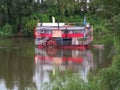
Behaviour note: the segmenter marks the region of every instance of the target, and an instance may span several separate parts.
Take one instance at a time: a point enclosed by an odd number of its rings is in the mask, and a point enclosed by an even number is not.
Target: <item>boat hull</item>
[[[65,50],[70,49],[74,49],[85,50],[90,48],[90,45],[61,45],[57,46],[49,45],[50,46],[46,45],[36,45],[37,48],[54,48],[67,49]]]

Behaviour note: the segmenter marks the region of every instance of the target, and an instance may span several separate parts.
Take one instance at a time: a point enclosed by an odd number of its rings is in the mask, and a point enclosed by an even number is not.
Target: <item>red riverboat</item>
[[[52,22],[54,23],[38,23],[37,27],[34,29],[35,45],[39,47],[40,48],[52,46],[62,48],[66,48],[64,49],[70,48],[68,49],[72,48],[76,48],[81,49],[81,48],[83,49],[88,48],[88,47],[92,41],[93,39],[93,31],[92,27],[88,24],[84,26],[83,25],[81,26],[77,26],[69,24],[62,23],[58,23]]]

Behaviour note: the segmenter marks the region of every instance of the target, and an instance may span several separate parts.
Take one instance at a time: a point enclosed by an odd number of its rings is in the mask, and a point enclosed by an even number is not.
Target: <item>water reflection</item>
[[[75,73],[79,73],[82,78],[86,81],[87,81],[87,75],[90,69],[93,68],[93,53],[89,50],[79,51],[81,50],[67,50],[54,48],[44,49],[35,48],[35,72],[33,76],[33,80],[36,85],[37,88],[38,86],[38,90],[40,86],[46,82],[50,82],[49,72],[53,72],[53,74],[55,74],[55,70],[63,71],[68,70],[66,71],[71,71]],[[57,69],[54,69],[54,65],[55,67]]]
[[[25,90],[26,87],[30,87],[30,86],[32,82],[33,70],[34,51],[34,47],[32,46],[26,47],[27,45],[28,44],[31,45],[31,43],[29,44],[29,43],[25,44],[27,43],[22,43],[22,39],[21,41],[11,40],[12,41],[10,45],[12,46],[9,46],[10,39],[9,42],[7,44],[2,41],[0,41],[0,46],[2,47],[6,47],[4,48],[0,48],[0,90]],[[9,40],[5,40],[6,42]],[[19,45],[22,44],[21,46]],[[26,40],[25,42],[27,42]],[[13,42],[15,43],[12,43]]]
[[[67,50],[54,48],[44,49],[35,48],[34,45],[34,39],[27,39],[23,38],[25,39],[18,39],[0,40],[0,90],[41,90],[40,87],[46,82],[51,82],[51,75],[56,75],[56,71],[58,70],[62,72],[66,71],[65,70],[75,73],[79,73],[80,76],[86,81],[87,81],[86,77],[89,72],[97,73],[101,68],[107,67],[111,63],[110,59],[107,58],[108,54],[110,51],[110,47],[105,48],[104,50],[100,50],[96,49],[80,51],[81,50]]]
[[[0,89],[3,90],[8,90],[8,88],[6,86],[6,82],[4,80],[0,80]],[[17,85],[14,84],[13,88],[9,90],[19,90]]]

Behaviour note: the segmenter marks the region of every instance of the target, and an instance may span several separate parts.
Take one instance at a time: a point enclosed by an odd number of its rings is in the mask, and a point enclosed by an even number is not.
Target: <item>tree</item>
[[[108,21],[106,25],[108,29],[109,30],[110,30],[112,34],[116,37],[120,38],[120,12],[119,14],[115,16],[110,20]]]
[[[120,10],[120,1],[118,0],[93,0],[92,3],[94,4],[95,10],[95,11],[99,13],[99,15],[103,15],[102,16],[109,19],[115,15],[118,15]]]

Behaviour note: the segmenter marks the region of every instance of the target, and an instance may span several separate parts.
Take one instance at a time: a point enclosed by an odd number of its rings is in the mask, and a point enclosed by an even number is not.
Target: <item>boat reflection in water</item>
[[[34,60],[35,64],[35,72],[33,76],[33,82],[35,83],[37,88],[39,89],[43,83],[44,84],[46,82],[50,82],[49,72],[53,72],[54,75],[55,73],[55,71],[53,70],[66,71],[64,70],[70,71],[74,71],[72,72],[80,74],[81,78],[83,78],[83,80],[87,81],[87,75],[90,69],[93,68],[93,55],[90,50],[71,50],[67,49],[67,50],[62,49],[52,48],[43,49],[35,48],[35,58],[34,56],[35,62]],[[56,69],[54,67],[55,65]]]

